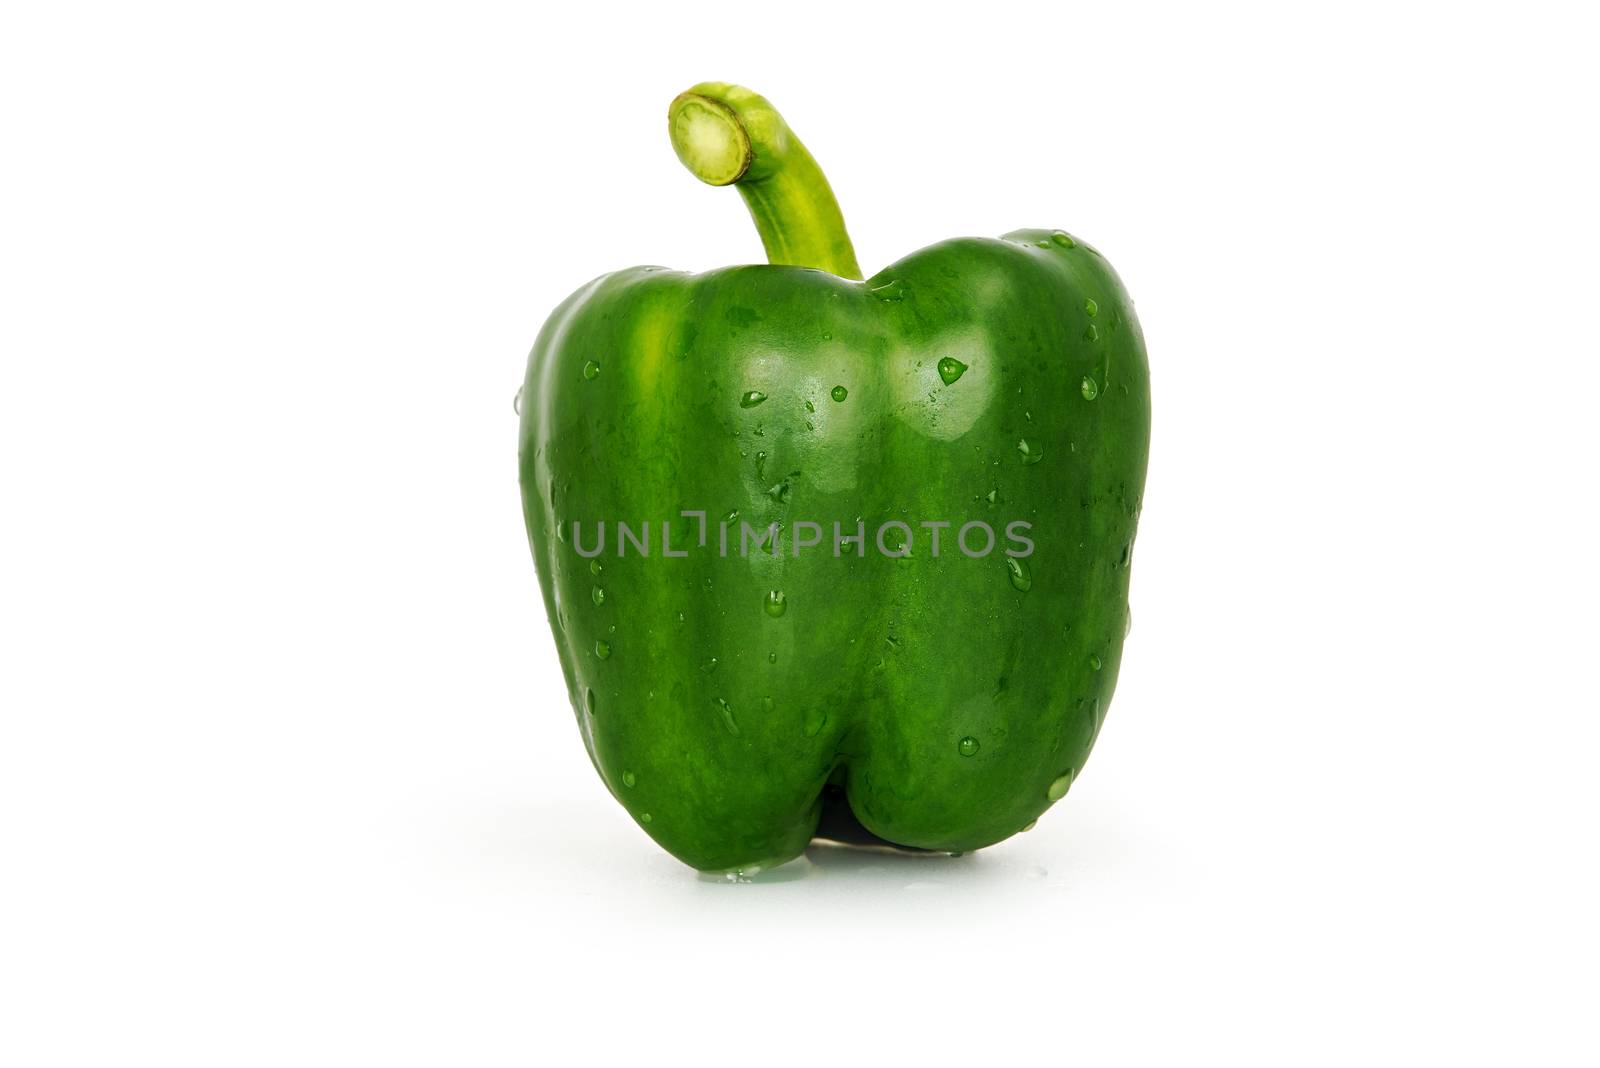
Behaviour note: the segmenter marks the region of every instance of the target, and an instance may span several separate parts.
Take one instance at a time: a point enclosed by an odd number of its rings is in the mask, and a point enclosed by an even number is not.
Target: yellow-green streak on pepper
[[[1114,271],[1094,249],[1059,230],[1019,230],[998,239],[956,238],[917,252],[863,281],[836,201],[817,164],[766,99],[736,86],[707,82],[677,97],[668,113],[672,142],[686,168],[710,185],[734,185],[744,197],[771,263],[690,274],[643,266],[605,275],[571,295],[547,321],[531,353],[522,395],[519,460],[526,526],[573,707],[592,760],[613,793],[657,843],[700,870],[748,872],[795,857],[816,834],[952,852],[979,849],[1022,830],[1065,793],[1087,758],[1115,686],[1126,625],[1129,563],[1146,470],[1150,411],[1146,353],[1131,303]],[[759,532],[779,523],[783,551],[740,550],[742,523]],[[957,534],[977,520],[996,532],[992,552],[967,555]],[[648,556],[617,536],[617,522],[649,527]],[[1020,521],[1033,551],[1023,556],[1006,531]],[[867,540],[835,549],[834,522],[850,538],[864,525]],[[663,554],[662,522],[671,522],[671,556]]]

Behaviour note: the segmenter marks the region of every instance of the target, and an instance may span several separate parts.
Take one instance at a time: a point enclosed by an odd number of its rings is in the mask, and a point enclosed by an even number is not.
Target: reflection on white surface
[[[504,890],[563,901],[567,909],[582,902],[622,906],[635,921],[657,914],[664,919],[683,910],[770,909],[775,919],[848,902],[854,907],[912,904],[919,900],[976,903],[1005,897],[1013,909],[1027,911],[1031,899],[1042,908],[1072,891],[1076,882],[1089,872],[1086,890],[1095,894],[1134,875],[1137,867],[1170,864],[1173,856],[1161,849],[1142,857],[1128,853],[1130,828],[1113,826],[1114,815],[1081,798],[1046,815],[1036,828],[990,848],[962,855],[912,853],[815,841],[798,859],[747,878],[696,872],[666,854],[602,797],[583,801],[463,806],[437,828],[427,845],[432,873],[466,892],[474,884],[494,895]]]

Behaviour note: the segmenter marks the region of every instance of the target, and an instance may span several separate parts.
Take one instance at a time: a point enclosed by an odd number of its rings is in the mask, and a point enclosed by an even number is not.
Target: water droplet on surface
[[[723,724],[731,734],[738,735],[740,730],[736,721],[733,710],[726,700],[720,697],[715,700],[716,707]]]
[[[904,296],[904,288],[900,279],[891,279],[872,286],[869,290],[874,296],[881,300],[893,302],[900,302]]]
[[[983,498],[988,505],[992,507],[997,503],[998,497],[998,490],[997,489],[991,489]]]
[[[758,478],[764,478],[764,468],[767,455],[765,451],[758,451],[756,456],[755,463],[756,473]]]
[[[610,643],[602,639],[597,641],[595,645],[595,654],[600,660],[608,659],[611,654],[611,648]]]
[[[591,575],[597,577],[601,575],[603,570],[603,565],[597,560],[590,560],[589,568]]]
[[[767,399],[767,395],[760,391],[753,390],[745,392],[740,398],[739,403],[741,408],[747,409],[752,408],[762,403]]]
[[[596,699],[593,689],[586,689],[586,693],[585,702],[588,713],[592,716],[596,714]]]
[[[763,712],[770,713],[775,709],[775,703],[773,698],[769,696],[764,696],[761,701]]]
[[[1018,442],[1016,448],[1024,465],[1035,465],[1042,459],[1042,443],[1022,437]]]
[[[701,667],[702,672],[709,674],[713,673],[717,669],[718,663],[718,659],[714,656],[708,658],[702,662]]]
[[[980,742],[974,737],[968,736],[962,738],[958,744],[958,750],[961,755],[965,757],[970,757],[975,755],[978,751],[980,747]]]
[[[600,373],[600,367],[594,360],[589,360],[583,365],[582,374],[585,380],[593,380]]]
[[[831,397],[836,402],[841,402],[845,401],[848,395],[848,389],[842,385],[836,385],[830,392]]]
[[[1124,637],[1126,638],[1131,632],[1132,623],[1131,608],[1131,604],[1125,607],[1125,620]]]
[[[622,781],[625,786],[631,788],[636,785],[636,776],[631,770],[624,770],[622,777]]]
[[[520,415],[523,395],[523,388],[519,387],[514,397],[513,406],[514,413]]]
[[[604,589],[597,585],[592,589],[592,600],[594,605],[599,606],[605,602],[606,595]]]
[[[772,590],[766,596],[764,602],[764,609],[767,615],[775,618],[783,615],[787,607],[786,595],[781,590]]]
[[[1091,654],[1089,661],[1091,668],[1095,671],[1100,671],[1103,665],[1101,658],[1095,654]]]
[[[1031,587],[1031,573],[1026,563],[1023,559],[1015,557],[1006,557],[1006,564],[1011,585],[1020,592],[1027,592]]]
[[[722,522],[725,523],[730,524],[738,520],[740,514],[737,509],[732,509],[723,517]]]
[[[777,655],[775,651],[770,651],[768,657],[769,663],[773,664],[777,664]]]
[[[1057,245],[1061,247],[1070,249],[1076,247],[1076,242],[1071,236],[1061,231],[1057,231],[1052,234],[1051,240]]]
[[[786,480],[773,486],[767,491],[767,495],[775,502],[779,504],[787,504],[790,493],[790,483]],[[773,539],[772,544],[776,545],[776,539]]]
[[[1067,793],[1072,783],[1073,772],[1069,769],[1051,782],[1047,790],[1047,798],[1051,801],[1057,801]]]
[[[652,813],[646,812],[641,813],[639,818],[642,823],[648,824],[653,821]]]
[[[1087,375],[1083,377],[1081,384],[1081,393],[1085,400],[1094,400],[1098,395],[1099,390],[1098,385],[1093,377]]]
[[[945,385],[950,385],[956,382],[964,373],[967,368],[966,364],[949,357],[938,360],[937,369],[938,373]]]
[[[808,400],[804,404],[805,410],[809,413],[815,413],[815,408],[814,403]]]
[[[1092,342],[1097,341],[1099,336],[1097,328],[1094,324],[1090,324],[1084,332],[1083,336],[1086,341]]]
[[[1024,833],[1033,830],[1037,823],[1037,819],[1031,821],[1020,829],[1019,833]]]
[[[1087,315],[1092,318],[1097,314],[1098,306],[1096,302],[1091,298],[1086,298],[1084,302],[1084,310]]]

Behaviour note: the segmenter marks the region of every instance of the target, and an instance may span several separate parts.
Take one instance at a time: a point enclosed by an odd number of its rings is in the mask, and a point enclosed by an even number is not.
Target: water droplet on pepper
[[[900,279],[891,279],[870,287],[870,292],[878,299],[891,302],[898,302],[904,299],[904,290]]]

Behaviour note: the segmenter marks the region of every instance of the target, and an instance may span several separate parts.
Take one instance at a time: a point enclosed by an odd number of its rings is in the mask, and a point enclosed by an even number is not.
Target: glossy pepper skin
[[[798,856],[825,818],[902,847],[959,852],[987,846],[1022,830],[1065,793],[1087,758],[1114,690],[1126,626],[1129,564],[1146,468],[1150,412],[1146,352],[1130,300],[1100,253],[1059,230],[1019,230],[999,239],[956,238],[919,251],[860,282],[836,206],[815,165],[764,100],[736,87],[707,83],[674,101],[673,139],[690,170],[716,185],[741,183],[771,257],[808,264],[740,266],[694,275],[645,266],[608,274],[571,295],[548,320],[531,353],[521,399],[520,472],[527,530],[579,729],[603,781],[645,831],[678,859],[704,871],[752,872]],[[780,524],[780,551],[740,550],[740,525]],[[649,556],[617,553],[616,521],[650,528]],[[975,527],[962,551],[959,528],[977,519],[996,532],[991,552]],[[1006,529],[1020,520],[1033,551],[1024,557]],[[793,189],[762,185],[771,175],[801,179]],[[661,522],[671,523],[672,557],[663,556]],[[591,552],[602,520],[609,538],[599,557]],[[718,551],[722,521],[729,521],[728,552]]]

